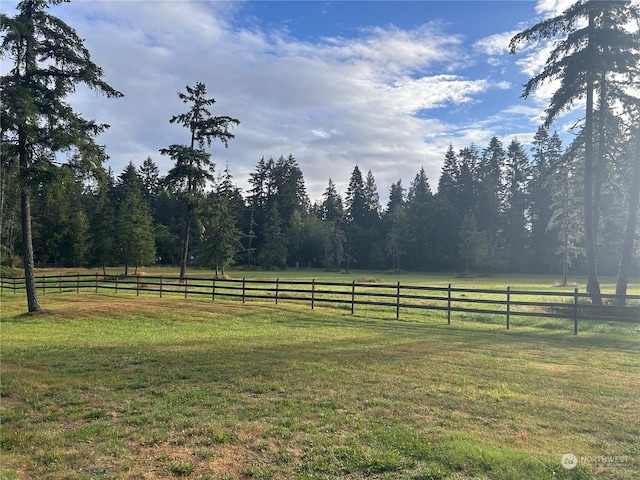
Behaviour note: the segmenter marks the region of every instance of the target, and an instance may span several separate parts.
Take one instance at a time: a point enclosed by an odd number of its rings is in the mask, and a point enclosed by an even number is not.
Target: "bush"
[[[0,276],[7,278],[18,278],[22,276],[22,271],[18,268],[6,265],[2,265],[1,267],[0,265]]]

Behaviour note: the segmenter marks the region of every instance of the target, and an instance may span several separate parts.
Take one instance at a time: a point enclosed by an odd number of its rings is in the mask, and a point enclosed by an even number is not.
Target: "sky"
[[[94,62],[102,68],[107,82],[125,95],[120,99],[108,99],[81,87],[68,99],[77,112],[111,127],[97,139],[110,157],[107,163],[116,177],[130,161],[137,166],[151,156],[164,176],[173,163],[158,151],[174,143],[189,144],[189,132],[169,119],[189,109],[176,95],[197,82],[206,84],[208,97],[216,99],[210,113],[240,119],[228,148],[214,142],[210,150],[219,173],[228,165],[235,182],[245,193],[250,187],[247,181],[259,160],[294,155],[302,171],[310,200],[320,200],[331,178],[344,198],[353,168],[373,172],[383,207],[391,184],[400,180],[406,189],[421,167],[425,170],[435,193],[444,157],[450,143],[456,151],[473,143],[482,150],[495,135],[507,146],[515,137],[527,148],[535,134],[549,97],[550,88],[544,88],[525,100],[521,98],[524,83],[544,65],[545,48],[525,45],[517,55],[509,55],[508,44],[514,34],[569,7],[571,0],[507,1],[208,1],[78,0],[51,7],[49,12],[73,27],[84,40]],[[15,15],[15,1],[0,0],[1,11]],[[563,133],[569,125],[561,118],[554,128]]]

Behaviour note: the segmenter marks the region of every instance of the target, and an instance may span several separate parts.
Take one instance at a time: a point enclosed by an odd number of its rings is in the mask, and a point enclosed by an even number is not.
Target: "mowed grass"
[[[449,326],[429,313],[407,315],[397,322],[392,312],[356,311],[355,315],[336,309],[281,304],[224,302],[73,293],[40,297],[46,313],[25,316],[23,295],[3,294],[1,308],[1,478],[6,479],[158,479],[325,478],[452,479],[640,478],[640,338],[638,326],[621,324],[572,336],[570,327],[544,328],[533,322],[508,331],[492,322],[461,318]],[[569,471],[560,464],[566,452],[577,456],[579,466]]]

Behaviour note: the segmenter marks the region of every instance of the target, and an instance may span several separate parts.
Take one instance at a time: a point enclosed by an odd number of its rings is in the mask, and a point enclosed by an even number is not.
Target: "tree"
[[[637,222],[638,212],[640,208],[640,128],[635,131],[635,146],[634,159],[632,171],[632,179],[629,191],[629,204],[626,228],[625,231],[623,249],[621,254],[617,281],[616,286],[616,294],[621,296],[626,295],[628,283],[630,265],[633,254],[633,247]],[[616,301],[619,305],[624,306],[626,302],[623,296]]]
[[[558,233],[548,226],[553,213],[552,202],[552,188],[554,180],[553,172],[562,158],[562,142],[557,132],[550,136],[546,127],[540,126],[534,137],[532,149],[532,156],[531,179],[529,183],[529,195],[530,249],[528,262],[530,271],[536,272],[547,271],[552,267],[554,260],[553,256],[558,247]]]
[[[396,206],[386,215],[387,229],[385,237],[385,251],[391,259],[392,269],[397,270],[401,269],[401,264],[400,260],[405,253],[404,246],[408,232],[407,219],[405,210],[400,206]]]
[[[604,125],[604,110],[615,103],[630,107],[629,112],[636,109],[639,101],[637,94],[638,78],[638,66],[640,62],[640,37],[637,33],[637,26],[640,19],[640,7],[632,1],[608,1],[580,0],[559,15],[541,22],[515,35],[510,42],[511,53],[515,53],[518,46],[523,43],[536,42],[545,39],[554,41],[551,53],[542,71],[527,82],[522,96],[526,98],[540,86],[554,80],[560,80],[559,87],[553,94],[546,112],[544,125],[549,126],[562,112],[572,109],[576,101],[585,99],[585,113],[582,134],[584,145],[583,209],[587,268],[587,292],[591,294],[592,303],[602,304],[596,258],[596,240],[599,213],[597,209],[601,185],[599,174],[606,144],[606,138],[602,129]],[[600,123],[595,125],[597,102],[600,110]],[[635,122],[639,121],[635,112]]]
[[[347,190],[345,203],[346,207],[346,223],[362,225],[366,216],[366,205],[364,181],[359,167],[356,165],[353,170],[350,179]]]
[[[155,263],[155,251],[154,231],[151,214],[148,204],[143,201],[141,182],[131,161],[119,177],[119,186],[121,190],[121,200],[118,207],[116,222],[116,237],[118,241],[119,257],[125,265],[125,275],[129,275],[128,269],[130,265],[135,265],[136,269],[141,265]]]
[[[431,267],[433,258],[432,252],[435,246],[433,242],[433,195],[424,168],[421,168],[414,178],[410,185],[407,196],[406,207],[406,215],[408,227],[408,248],[407,252],[409,260],[413,262],[413,268],[424,269]]]
[[[468,274],[471,266],[474,266],[482,264],[487,254],[487,246],[486,237],[483,232],[478,232],[477,224],[473,213],[469,213],[465,215],[460,228],[460,235],[459,251],[461,258],[465,260],[464,273]]]
[[[205,151],[205,143],[209,148],[213,139],[219,139],[227,148],[229,140],[235,137],[228,129],[240,124],[240,120],[227,116],[212,116],[208,107],[215,103],[215,99],[206,97],[206,85],[197,81],[194,87],[186,86],[186,94],[178,91],[178,97],[186,104],[190,105],[189,110],[182,114],[174,116],[170,119],[170,123],[177,123],[188,129],[190,133],[190,141],[189,145],[179,144],[172,144],[167,148],[159,150],[161,154],[168,156],[176,163],[167,174],[166,181],[181,197],[185,206],[184,224],[181,261],[180,266],[180,278],[185,280],[189,251],[190,233],[198,202],[207,181],[214,181],[213,171],[214,165],[211,159],[211,154]]]
[[[7,73],[0,78],[0,90],[3,98],[0,125],[3,147],[7,147],[18,158],[21,193],[21,213],[23,256],[28,312],[40,310],[35,285],[31,207],[31,198],[36,172],[51,168],[56,152],[75,149],[81,152],[81,161],[94,173],[101,169],[105,154],[95,143],[94,138],[109,126],[82,118],[65,100],[80,83],[112,99],[123,95],[104,82],[102,69],[92,62],[88,51],[74,29],[59,19],[45,12],[49,5],[58,5],[63,0],[23,0],[17,6],[18,13],[14,18],[0,13],[0,30],[3,34],[0,55],[10,57],[12,64]]]
[[[476,171],[478,195],[475,213],[479,230],[484,231],[487,236],[489,259],[494,267],[499,264],[499,254],[503,245],[500,229],[501,208],[504,196],[504,185],[502,181],[502,173],[506,158],[506,153],[500,140],[494,136],[484,150]]]
[[[449,201],[453,205],[457,204],[459,189],[460,166],[452,144],[449,144],[448,150],[447,150],[441,171],[441,174],[438,183],[438,194],[443,198]]]
[[[288,252],[286,245],[286,241],[282,229],[282,223],[278,211],[277,202],[273,202],[269,208],[262,234],[264,239],[263,245],[258,255],[258,260],[263,268],[267,270],[286,268],[286,264]]]
[[[514,139],[508,146],[504,169],[505,187],[505,195],[503,205],[505,244],[511,271],[523,271],[525,266],[526,252],[528,245],[529,221],[529,184],[531,177],[531,167],[529,159],[522,145],[518,140]]]
[[[559,241],[559,245],[555,252],[561,258],[563,269],[563,284],[567,285],[567,274],[573,260],[584,253],[584,249],[578,246],[583,239],[581,224],[579,187],[580,179],[580,165],[577,159],[582,153],[570,148],[561,161],[553,165],[549,179],[551,186],[551,208],[553,212],[549,220],[548,228],[557,234]],[[571,145],[579,150],[579,145]]]
[[[320,208],[320,218],[326,225],[326,234],[329,240],[326,244],[326,248],[322,262],[328,268],[334,268],[339,269],[342,263],[345,252],[345,244],[346,240],[343,228],[345,217],[342,199],[338,192],[331,177],[328,182],[328,185],[323,194],[324,199]]]
[[[147,157],[138,169],[137,174],[141,181],[142,193],[145,200],[153,207],[156,202],[161,187],[161,181],[159,173],[159,169],[151,157]]]
[[[106,274],[106,266],[114,260],[115,234],[115,211],[110,199],[105,189],[99,193],[95,203],[93,212],[90,223],[90,242],[92,246],[92,250],[90,264],[102,266],[103,274]]]
[[[215,192],[209,198],[207,213],[204,223],[203,243],[201,247],[201,253],[205,262],[214,267],[216,276],[220,270],[224,275],[224,269],[233,263],[236,253],[242,249],[242,233],[237,226],[238,219],[233,207],[234,196],[239,194],[233,187],[231,181],[232,177],[227,165],[221,180],[218,184]]]

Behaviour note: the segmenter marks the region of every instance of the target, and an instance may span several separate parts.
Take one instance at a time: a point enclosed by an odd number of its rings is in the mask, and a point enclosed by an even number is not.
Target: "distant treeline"
[[[495,136],[484,149],[472,144],[456,152],[451,145],[445,155],[435,194],[423,168],[405,185],[401,178],[391,185],[386,206],[381,205],[373,172],[354,167],[344,197],[339,194],[331,178],[321,200],[312,203],[307,196],[303,174],[294,156],[259,161],[249,179],[250,189],[245,193],[236,187],[228,165],[211,185],[186,199],[182,190],[160,176],[156,163],[149,157],[137,167],[131,162],[116,178],[110,171],[97,180],[88,181],[80,165],[71,162],[46,171],[47,178],[33,194],[32,202],[35,260],[37,264],[101,267],[105,266],[178,265],[183,247],[186,207],[197,213],[190,225],[189,265],[222,269],[232,264],[271,269],[302,267],[502,272],[563,273],[563,268],[581,269],[582,215],[582,167],[580,147],[564,149],[558,135],[539,128],[529,154],[516,139],[506,146]],[[598,240],[601,273],[616,274],[621,250],[631,169],[631,146],[620,149],[620,160],[603,172],[603,191],[599,206],[602,216]],[[3,264],[18,264],[21,253],[18,179],[8,170],[3,172],[1,239]]]

